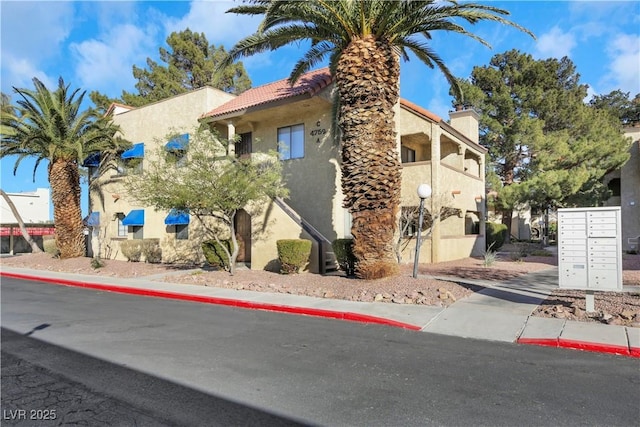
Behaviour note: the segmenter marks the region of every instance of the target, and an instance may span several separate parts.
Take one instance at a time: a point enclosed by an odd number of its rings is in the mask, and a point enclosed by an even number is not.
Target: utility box
[[[582,208],[558,209],[558,253],[559,287],[566,289],[577,289],[611,291],[622,291],[622,249],[621,226],[621,207],[600,207],[598,208]]]

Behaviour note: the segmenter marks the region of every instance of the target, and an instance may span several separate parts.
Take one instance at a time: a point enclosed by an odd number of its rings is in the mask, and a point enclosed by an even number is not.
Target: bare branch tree
[[[460,209],[450,207],[446,205],[451,203],[450,197],[446,194],[439,194],[426,199],[430,202],[425,202],[425,207],[422,229],[418,231],[419,211],[419,206],[402,206],[399,221],[399,231],[395,246],[395,250],[398,263],[402,263],[402,251],[408,246],[412,239],[416,238],[418,232],[422,233],[422,239],[428,238],[431,235],[434,221],[444,220],[460,213]],[[437,215],[433,216],[430,209],[426,206],[431,206],[434,211],[438,212]],[[416,230],[410,234],[411,229]]]

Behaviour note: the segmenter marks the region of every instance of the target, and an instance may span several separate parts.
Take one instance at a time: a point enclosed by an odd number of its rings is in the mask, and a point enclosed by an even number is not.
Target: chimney
[[[464,110],[450,111],[449,113],[451,126],[476,143],[479,143],[479,115],[472,109],[462,109]]]

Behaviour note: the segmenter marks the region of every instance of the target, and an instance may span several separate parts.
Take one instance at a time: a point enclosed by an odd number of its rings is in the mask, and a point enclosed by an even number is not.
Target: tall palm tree
[[[232,8],[228,12],[250,15],[263,15],[263,19],[256,33],[238,42],[229,52],[228,63],[243,57],[302,41],[310,41],[310,47],[294,66],[289,78],[292,84],[303,74],[328,57],[330,69],[336,81],[339,106],[338,113],[342,147],[342,185],[345,206],[353,215],[354,254],[357,258],[356,275],[362,278],[378,278],[393,274],[397,269],[393,248],[400,194],[401,175],[394,120],[394,109],[399,99],[399,59],[409,60],[409,51],[430,68],[438,67],[453,87],[455,95],[462,98],[455,78],[439,56],[431,49],[428,42],[433,31],[443,30],[468,36],[488,46],[487,42],[456,23],[456,19],[472,24],[488,20],[510,25],[532,35],[529,31],[501,16],[509,13],[505,10],[481,4],[436,1],[342,0],[318,0],[300,1],[278,0],[247,0],[246,4]]]
[[[13,171],[15,175],[22,160],[28,157],[35,157],[34,176],[38,167],[43,160],[48,161],[48,179],[50,183],[56,231],[56,242],[62,259],[85,255],[85,247],[80,197],[81,193],[79,164],[91,153],[106,151],[111,152],[128,147],[130,143],[114,136],[119,129],[109,118],[101,116],[96,110],[91,108],[81,111],[81,105],[86,92],[79,93],[79,89],[70,92],[70,85],[65,86],[64,81],[60,78],[56,90],[52,92],[39,79],[33,78],[35,90],[13,88],[20,98],[13,108],[13,112],[3,112],[1,119],[2,139],[0,150],[0,158],[7,156],[17,156]]]

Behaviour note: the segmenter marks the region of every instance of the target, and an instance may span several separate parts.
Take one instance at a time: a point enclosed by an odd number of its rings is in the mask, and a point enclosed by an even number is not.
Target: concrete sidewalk
[[[118,278],[73,274],[2,266],[1,276],[30,279],[71,286],[83,287],[92,289],[239,307],[388,325],[412,330],[478,339],[579,349],[636,357],[640,357],[640,328],[606,325],[596,323],[569,321],[562,319],[531,317],[531,313],[558,285],[557,268],[529,274],[503,283],[474,281],[452,277],[436,277],[442,279],[481,285],[484,289],[456,302],[447,308],[440,307],[372,302],[368,303],[276,293],[258,292],[154,281],[152,277]]]

